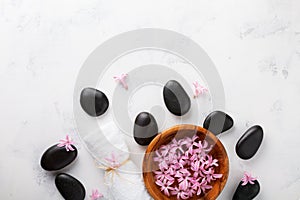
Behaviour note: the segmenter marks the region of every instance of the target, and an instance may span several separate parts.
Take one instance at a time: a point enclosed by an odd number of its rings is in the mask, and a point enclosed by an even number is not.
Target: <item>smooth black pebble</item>
[[[138,114],[135,120],[134,127],[134,138],[137,143],[144,146],[148,145],[154,138],[158,133],[158,127],[157,123],[155,119],[150,113],[146,112],[142,112]]]
[[[236,145],[236,152],[239,157],[246,160],[251,158],[255,155],[259,148],[262,142],[263,138],[263,130],[261,126],[257,125],[255,125],[248,129],[238,141]]]
[[[191,106],[191,101],[189,97],[183,87],[178,82],[174,80],[169,80],[165,85],[163,89],[163,96],[165,104],[169,111],[175,115],[180,116],[181,116],[187,113],[189,110]]]
[[[247,185],[243,186],[242,187],[242,182],[240,182],[236,190],[232,199],[233,200],[251,200],[255,198],[258,194],[260,191],[260,185],[258,181],[256,179],[253,184],[248,183]]]
[[[203,124],[203,127],[208,130],[212,132],[215,135],[217,135],[228,130],[233,127],[234,122],[232,118],[227,114],[221,111],[214,111],[207,116]]]
[[[85,189],[82,183],[75,178],[67,174],[63,173],[59,174],[58,174],[55,179],[55,184],[58,190],[65,200],[84,200],[86,193]]]
[[[42,168],[48,171],[52,171],[59,170],[65,167],[74,161],[77,156],[78,152],[75,146],[71,145],[74,149],[74,151],[65,151],[67,150],[63,147],[58,147],[57,144],[56,144],[47,149],[42,156],[41,159],[40,163]]]
[[[101,115],[105,113],[107,110],[109,106],[109,101],[106,95],[102,92],[96,89],[92,88],[86,88],[82,90],[80,97],[80,103],[82,108],[85,112],[91,116],[96,117]]]

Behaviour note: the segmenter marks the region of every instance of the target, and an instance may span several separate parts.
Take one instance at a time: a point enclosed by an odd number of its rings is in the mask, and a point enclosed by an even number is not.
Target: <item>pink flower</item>
[[[197,160],[191,163],[191,170],[196,171],[194,172],[198,172],[202,166],[201,165],[201,164],[200,160]],[[202,168],[201,171],[203,170]]]
[[[171,168],[175,170],[177,170],[183,168],[183,165],[182,164],[177,161],[179,160],[173,160],[170,167]]]
[[[109,164],[110,167],[114,169],[119,168],[120,167],[120,163],[118,162],[116,157],[114,153],[112,151],[111,156],[112,157],[108,157],[104,158]]]
[[[180,182],[183,180],[187,177],[191,175],[191,174],[187,169],[183,168],[184,169],[180,169],[180,170],[176,172],[175,177],[177,177]]]
[[[97,190],[92,190],[92,194],[90,196],[91,200],[98,200],[98,199],[103,197],[103,194],[99,193],[100,192],[96,189]]]
[[[191,177],[188,177],[191,175],[189,171],[186,169],[180,169],[175,175],[175,177],[179,178],[177,179],[180,183],[179,184],[179,189],[181,190],[185,190],[187,189],[189,185],[189,181]]]
[[[206,93],[204,92],[208,92],[208,89],[201,85],[196,81],[194,83],[193,81],[194,91],[194,98],[198,97],[200,95]]]
[[[204,156],[209,152],[210,152],[213,146],[211,144],[210,147],[208,143],[205,139],[203,142],[199,141],[200,142],[194,142],[193,146],[197,148],[194,151],[200,154],[200,156]]]
[[[70,135],[66,135],[66,138],[58,141],[61,142],[56,146],[61,147],[65,147],[66,149],[66,151],[72,151],[76,150],[72,147],[73,144],[74,146],[74,144],[73,140],[68,136]]]
[[[243,186],[247,185],[248,183],[252,184],[256,184],[252,181],[258,180],[256,178],[252,177],[250,173],[246,172],[245,171],[244,176],[242,179],[243,182],[242,185]]]
[[[169,166],[164,159],[160,164],[159,162],[159,169],[162,171],[166,170],[170,167]]]
[[[189,158],[190,160],[189,156],[185,155],[181,156],[179,159],[179,163],[184,166],[184,165],[189,164],[190,161]]]
[[[195,143],[193,142],[197,142],[196,141],[199,137],[196,135],[195,134],[192,138],[188,137],[181,143],[185,145],[186,145],[187,148],[191,148],[189,147],[191,146]]]
[[[193,151],[189,150],[190,155],[191,154],[195,154],[194,153],[198,155],[200,158],[204,156],[205,155],[206,155],[205,147],[200,140],[199,142],[195,142],[193,146],[190,147],[190,149],[193,148],[196,148],[192,150]]]
[[[159,180],[158,179],[155,183],[159,186],[161,187],[161,191],[163,191],[165,195],[170,196],[169,190],[174,190],[174,188],[170,186],[172,185],[174,181],[167,181],[165,178],[163,181]]]
[[[218,164],[218,160],[217,159],[213,159],[211,155],[207,155],[207,159],[205,163],[208,167],[215,166],[220,166]]]
[[[196,178],[200,176],[203,177],[205,177],[203,173],[204,169],[205,171],[204,167],[204,163],[201,162],[201,160],[197,160],[197,161],[191,163],[191,170],[195,171],[194,172],[193,177],[197,177]]]
[[[181,156],[173,152],[170,152],[168,156],[167,157],[168,163],[170,163],[168,164],[173,163],[174,160],[178,160],[180,157]]]
[[[204,192],[207,190],[211,189],[212,187],[212,186],[207,184],[208,182],[204,179],[202,179],[202,181],[200,185],[200,189]]]
[[[155,162],[159,162],[159,163],[164,160],[164,158],[161,153],[157,150],[155,151],[156,157],[155,155],[153,159]]]
[[[198,154],[195,153],[191,154],[191,155],[189,159],[191,162],[198,160],[199,160],[199,158]]]
[[[127,79],[128,74],[122,74],[118,76],[115,76],[113,77],[115,81],[120,82],[118,83],[122,84],[122,85],[127,91],[128,87],[128,86],[126,82],[126,77]]]
[[[171,175],[170,171],[168,170],[169,171],[165,171],[163,172],[158,170],[158,171],[153,172],[157,175],[155,175],[156,179],[163,181],[166,179],[168,181],[174,181],[174,179]]]
[[[163,156],[167,156],[170,152],[172,148],[170,145],[163,145],[160,149]]]
[[[224,175],[220,174],[216,174],[215,175],[214,170],[211,166],[211,168],[208,169],[210,170],[206,171],[204,169],[204,174],[206,174],[206,179],[209,184],[212,180],[215,180],[222,177]]]
[[[189,185],[189,179],[188,178],[184,178],[179,184],[179,189],[182,190],[186,191],[188,189]]]
[[[177,199],[188,199],[189,197],[189,196],[188,192],[183,191],[176,187],[171,192],[172,195],[177,195]]]
[[[172,167],[171,167],[165,172],[168,174],[172,176],[176,174],[176,173]]]
[[[170,148],[171,147],[173,152],[177,152],[178,149],[182,154],[184,151],[182,148],[183,142],[185,140],[180,139],[182,140],[177,140],[174,138],[171,142]]]

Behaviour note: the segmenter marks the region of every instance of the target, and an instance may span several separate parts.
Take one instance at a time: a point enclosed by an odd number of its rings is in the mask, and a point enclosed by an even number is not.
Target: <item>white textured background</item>
[[[0,89],[1,93],[0,108],[1,159],[0,166],[0,199],[61,199],[54,185],[53,174],[44,172],[39,165],[40,156],[45,149],[69,132],[76,133],[76,126],[73,118],[72,103],[73,87],[80,67],[92,50],[104,41],[119,33],[135,29],[149,27],[174,30],[189,37],[201,45],[216,64],[224,84],[226,96],[226,110],[235,117],[236,125],[234,131],[220,137],[229,152],[231,165],[230,179],[219,200],[230,200],[244,169],[250,171],[259,178],[261,185],[261,192],[257,199],[266,200],[300,200],[300,106],[300,0],[164,0],[141,1],[119,0],[100,1],[92,0],[0,0]],[[257,123],[261,124],[265,131],[265,139],[259,153],[251,161],[241,161],[234,153],[234,144],[247,127]],[[84,183],[89,194],[92,188],[96,188],[105,193],[103,182],[103,174],[94,167],[93,162],[84,148],[79,143],[79,160],[66,170]],[[75,140],[79,141],[75,134]]]

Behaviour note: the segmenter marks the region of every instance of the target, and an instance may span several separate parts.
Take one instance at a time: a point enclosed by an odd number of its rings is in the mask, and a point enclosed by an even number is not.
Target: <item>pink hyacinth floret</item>
[[[113,151],[111,154],[111,157],[106,157],[104,158],[107,163],[108,164],[110,168],[115,169],[119,168],[121,165],[118,160],[117,157]]]
[[[76,150],[71,146],[75,144],[74,143],[70,136],[68,135],[67,134],[65,139],[59,140],[60,143],[56,146],[61,147],[65,147],[66,151],[72,151]]]
[[[169,144],[161,146],[155,153],[153,160],[158,163],[158,170],[154,171],[155,177],[155,182],[166,196],[175,196],[179,199],[188,199],[194,196],[203,194],[212,188],[212,182],[218,179],[222,178],[222,174],[215,173],[217,167],[219,166],[218,161],[208,154],[212,149],[212,145],[209,145],[207,141],[200,141],[197,135],[180,139],[173,139]]]
[[[128,88],[128,84],[126,83],[126,79],[128,75],[129,74],[124,74],[124,73],[120,75],[118,75],[113,77],[114,80],[118,82],[127,90]]]
[[[253,177],[252,176],[250,173],[246,172],[245,171],[244,176],[242,179],[242,183],[243,181],[242,186],[244,186],[248,184],[248,183],[252,184],[256,184],[253,182],[258,179],[255,178]]]
[[[103,193],[102,195],[96,188],[96,190],[92,190],[92,194],[90,195],[90,199],[93,200],[98,200],[103,197]]]
[[[194,91],[194,98],[198,97],[200,95],[205,94],[203,93],[208,92],[208,89],[205,87],[201,85],[196,81],[194,83],[193,81]]]

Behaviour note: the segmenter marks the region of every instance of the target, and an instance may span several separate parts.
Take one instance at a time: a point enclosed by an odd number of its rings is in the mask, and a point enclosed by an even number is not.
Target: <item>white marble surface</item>
[[[178,1],[170,0],[135,1],[57,0],[0,0],[0,83],[1,95],[0,114],[1,124],[0,129],[2,145],[0,147],[1,156],[0,169],[0,199],[61,199],[54,185],[53,174],[44,172],[39,165],[40,156],[45,149],[70,131],[78,144],[80,156],[76,163],[65,170],[84,182],[89,195],[91,189],[96,188],[105,193],[105,186],[103,182],[103,173],[94,167],[93,161],[76,136],[76,125],[73,119],[72,101],[73,89],[77,74],[82,64],[93,49],[109,38],[122,32],[147,27],[170,29],[188,36],[204,48],[215,63],[223,81],[226,97],[226,109],[235,118],[236,124],[235,129],[221,138],[229,153],[231,165],[230,178],[226,187],[219,199],[226,200],[231,198],[243,170],[250,171],[259,178],[262,191],[256,199],[265,200],[300,200],[300,118],[298,114],[300,98],[300,2],[296,0],[199,0]],[[234,153],[235,142],[246,128],[257,123],[261,124],[265,131],[265,137],[261,148],[255,158],[249,161],[241,161]]]

